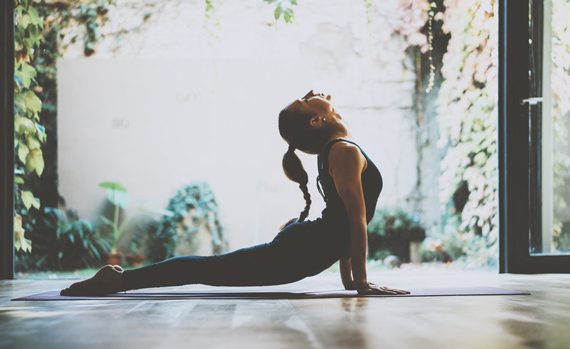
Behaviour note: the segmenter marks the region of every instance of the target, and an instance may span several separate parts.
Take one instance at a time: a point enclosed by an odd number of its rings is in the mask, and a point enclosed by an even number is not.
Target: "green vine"
[[[284,22],[288,24],[294,21],[295,14],[293,8],[298,5],[298,0],[262,0],[267,3],[275,5],[274,16],[275,20],[278,20],[282,18]]]
[[[45,227],[43,223],[48,219],[45,212],[40,207],[57,206],[59,198],[57,187],[56,158],[56,121],[57,115],[56,60],[68,46],[63,43],[70,27],[85,26],[84,34],[80,39],[76,36],[71,37],[69,43],[82,39],[84,55],[88,56],[94,53],[96,44],[101,37],[99,28],[107,19],[108,7],[112,0],[88,0],[68,2],[35,2],[31,0],[18,0],[15,4],[15,96],[14,100],[15,114],[15,149],[16,153],[15,172],[15,236],[14,243],[17,254],[31,252],[31,244],[37,231],[42,231]]]
[[[40,200],[31,189],[30,181],[41,176],[44,170],[44,159],[42,151],[42,146],[47,137],[44,126],[40,122],[40,113],[42,109],[42,103],[37,94],[42,90],[36,81],[37,71],[33,63],[40,45],[43,22],[37,10],[30,0],[16,1],[15,14],[15,62],[14,73],[15,87],[14,94],[15,132],[15,195],[16,213],[14,219],[14,242],[16,251],[31,252],[32,244],[30,240],[25,237],[27,226],[25,220],[32,209],[39,210],[41,204]]]
[[[472,262],[481,265],[488,265],[496,262],[497,241],[498,236],[497,157],[497,34],[496,2],[484,0],[466,0],[447,7],[445,13],[445,28],[451,36],[443,62],[442,72],[444,79],[439,92],[438,101],[438,119],[440,127],[440,145],[447,150],[442,160],[440,183],[440,199],[446,211],[445,230],[453,230],[463,235],[463,240],[472,240],[478,244],[478,248],[464,251]]]
[[[15,7],[15,140],[16,160],[15,169],[15,190],[14,243],[18,255],[31,252],[35,233],[49,228],[42,223],[49,220],[41,206],[57,206],[59,198],[57,187],[56,158],[57,154],[56,123],[57,115],[56,60],[72,44],[80,40],[83,45],[83,52],[86,57],[95,53],[97,43],[103,36],[100,29],[107,21],[110,7],[114,4],[113,0],[92,0],[44,2],[35,2],[31,0],[16,0]],[[276,20],[281,19],[290,24],[294,18],[293,7],[297,5],[297,0],[263,0],[269,4],[275,4],[274,16]],[[215,0],[205,0],[205,16],[210,19],[215,11]],[[123,35],[130,30],[120,30],[109,35]],[[145,10],[142,23],[147,21],[150,14]],[[83,27],[82,31],[76,29]]]

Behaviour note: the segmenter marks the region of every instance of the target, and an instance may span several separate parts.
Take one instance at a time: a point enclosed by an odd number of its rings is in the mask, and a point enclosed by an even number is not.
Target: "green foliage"
[[[49,166],[49,179],[54,187],[57,182],[55,172],[56,163],[45,163],[44,147],[49,143],[48,132],[55,136],[56,102],[56,60],[60,53],[59,41],[64,37],[63,33],[68,26],[80,24],[85,25],[84,46],[85,55],[92,54],[99,34],[98,29],[105,19],[107,0],[88,0],[68,2],[35,2],[31,0],[17,0],[15,6],[15,70],[14,74],[15,90],[14,102],[15,118],[15,199],[15,247],[17,251],[31,251],[31,241],[25,238],[24,234],[36,228],[36,223],[46,219],[44,211],[40,209],[41,201],[37,193],[45,191],[43,179],[46,170]]]
[[[148,242],[148,258],[152,261],[157,261],[173,256],[177,241],[180,236],[189,237],[192,244],[197,244],[195,236],[201,226],[205,227],[211,235],[214,254],[222,253],[227,248],[227,243],[223,235],[223,228],[219,219],[218,205],[213,192],[207,183],[199,181],[185,186],[178,190],[170,200],[166,211],[172,213],[163,215],[157,230],[151,232]]]
[[[409,259],[409,245],[410,241],[422,241],[425,237],[425,230],[421,224],[418,215],[411,214],[401,208],[384,208],[377,209],[372,219],[368,225],[368,257],[372,259],[383,259],[389,255],[395,255],[405,262]]]
[[[82,41],[84,56],[91,56],[95,51],[97,42],[102,36],[100,29],[106,22],[112,0],[84,0],[59,2],[35,2],[31,0],[16,0],[15,7],[15,116],[15,129],[16,167],[15,176],[16,214],[14,218],[15,230],[15,249],[31,250],[31,241],[23,235],[34,228],[35,222],[44,218],[40,199],[35,193],[48,182],[50,186],[57,186],[55,163],[45,163],[44,147],[50,144],[47,135],[55,135],[56,105],[56,60],[66,49],[65,43]],[[275,4],[276,8],[274,13],[277,19],[282,18],[287,24],[294,20],[293,6],[297,6],[297,0],[264,0],[270,4]],[[208,18],[214,10],[214,0],[205,0],[205,10]],[[129,30],[119,30],[117,35],[122,35]],[[143,23],[151,15],[145,12]],[[24,199],[21,198],[22,192],[26,192]],[[48,178],[44,178],[46,168]],[[38,178],[43,174],[43,182]],[[81,26],[85,30],[76,30]],[[77,37],[80,32],[83,37]],[[53,148],[55,143],[51,141]]]
[[[421,257],[423,262],[452,262],[459,263],[468,268],[475,268],[496,266],[497,260],[497,244],[491,246],[487,246],[487,240],[482,236],[471,233],[461,233],[458,229],[461,224],[460,216],[451,216],[445,225],[443,231],[430,234],[423,242],[420,249]]]
[[[377,209],[372,219],[368,225],[368,233],[383,236],[387,236],[392,233],[408,234],[420,230],[424,230],[420,223],[419,216],[410,214],[402,208],[383,208],[381,209]]]
[[[14,9],[15,29],[14,36],[15,52],[14,81],[15,152],[15,193],[16,213],[14,217],[14,243],[17,251],[30,252],[32,246],[30,240],[25,237],[25,233],[31,228],[26,216],[32,208],[36,210],[40,208],[40,199],[35,196],[29,183],[33,178],[41,176],[44,170],[44,159],[41,145],[46,141],[47,136],[44,128],[40,121],[40,113],[42,109],[42,103],[36,93],[41,90],[36,81],[37,71],[31,63],[35,57],[40,43],[43,24],[38,12],[30,0],[18,0]]]
[[[468,0],[448,2],[444,16],[444,29],[451,35],[443,62],[442,72],[444,79],[439,92],[438,101],[438,119],[440,127],[440,146],[445,148],[446,152],[442,162],[442,174],[440,178],[440,199],[446,215],[457,218],[448,220],[453,233],[468,236],[479,236],[482,240],[478,243],[479,249],[462,247],[463,252],[470,258],[480,261],[484,259],[480,254],[485,254],[496,247],[498,234],[497,161],[497,74],[497,29],[496,2],[487,0]]]
[[[119,218],[120,208],[127,208],[129,201],[129,195],[127,189],[121,184],[117,182],[105,181],[98,185],[106,190],[106,197],[114,207],[113,221],[103,216],[101,218],[103,222],[111,227],[113,234],[113,241],[112,252],[117,252],[117,246],[124,232],[124,224],[120,225]]]
[[[15,234],[14,245],[16,251],[20,251],[26,253],[31,252],[32,245],[30,240],[25,237],[25,231],[22,225],[22,215],[15,215],[14,224],[14,236]]]
[[[79,22],[85,24],[84,49],[84,55],[89,56],[95,52],[95,45],[99,36],[98,31],[102,21],[106,19],[105,15],[108,13],[107,6],[108,1],[104,0],[97,0],[95,1],[89,1],[79,4],[77,11],[77,13],[72,15],[79,20]]]
[[[470,232],[466,233],[458,233],[458,228],[461,223],[458,216],[454,216],[450,218],[453,221],[446,224],[442,233],[428,236],[422,243],[420,250],[422,262],[442,262],[446,263],[450,262],[459,263],[468,268],[496,267],[497,263],[498,245],[488,246],[485,237]]]
[[[108,200],[115,206],[123,208],[127,208],[129,201],[129,197],[127,189],[120,183],[114,182],[106,181],[99,184],[100,187],[106,189],[106,195]]]
[[[393,255],[391,251],[387,249],[381,248],[377,248],[379,249],[374,249],[369,251],[368,258],[370,260],[377,260],[382,261],[386,258],[392,255]]]
[[[44,207],[40,222],[36,222],[34,230],[29,233],[34,241],[34,248],[31,254],[17,253],[18,262],[17,266],[19,270],[70,270],[98,266],[102,263],[103,259],[111,250],[111,236],[97,226],[86,220],[80,219],[75,211],[49,207]]]
[[[298,5],[298,0],[263,0],[268,4],[276,5],[273,13],[276,21],[282,18],[284,22],[288,24],[293,22],[295,14],[293,8]]]

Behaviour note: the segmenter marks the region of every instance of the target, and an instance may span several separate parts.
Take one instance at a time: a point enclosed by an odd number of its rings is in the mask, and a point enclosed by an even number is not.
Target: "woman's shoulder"
[[[367,161],[360,147],[356,143],[339,141],[333,144],[328,155],[328,160],[331,168],[336,166],[344,168],[348,166],[361,165],[365,168]]]
[[[331,144],[329,152],[351,152],[360,151],[360,146],[353,141],[345,139],[339,139],[339,140]]]

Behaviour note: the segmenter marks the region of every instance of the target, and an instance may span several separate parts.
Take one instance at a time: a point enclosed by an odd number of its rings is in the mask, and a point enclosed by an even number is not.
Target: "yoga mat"
[[[271,291],[263,291],[262,287],[247,291],[226,287],[221,287],[214,289],[196,289],[185,291],[167,292],[130,291],[101,296],[59,296],[59,290],[43,292],[13,299],[11,301],[55,301],[78,300],[164,300],[187,299],[306,299],[329,298],[364,297],[426,297],[449,296],[479,296],[514,295],[531,295],[528,292],[490,287],[461,287],[439,288],[428,288],[408,289],[412,293],[405,295],[376,295],[358,296],[356,291],[336,290],[299,290],[279,292]]]

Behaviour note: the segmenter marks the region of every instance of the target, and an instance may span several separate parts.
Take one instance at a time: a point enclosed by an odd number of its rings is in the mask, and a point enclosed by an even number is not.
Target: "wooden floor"
[[[54,280],[37,281],[21,280],[0,282],[0,348],[241,348],[455,348],[570,348],[570,275],[499,275],[493,273],[421,270],[391,271],[370,275],[371,280],[394,287],[493,286],[531,291],[532,296],[486,296],[407,298],[362,298],[283,300],[173,300],[11,302],[11,298],[67,286],[68,281]],[[338,275],[328,273],[307,279],[286,288],[339,288]]]

